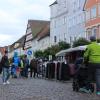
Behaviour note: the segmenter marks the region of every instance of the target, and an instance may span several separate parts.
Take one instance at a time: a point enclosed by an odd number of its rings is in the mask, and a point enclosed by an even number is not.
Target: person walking
[[[33,71],[34,73],[34,78],[35,78],[37,71],[37,61],[33,58],[30,63],[30,77],[33,77]],[[38,74],[37,73],[37,75],[38,75]]]
[[[28,60],[27,55],[24,55],[23,62],[24,69],[23,70],[23,74],[25,78],[28,78],[28,74],[29,62],[29,58]]]
[[[8,51],[5,51],[5,53],[1,60],[2,69],[3,73],[3,78],[2,76],[3,82],[4,86],[5,84],[9,84],[11,82],[8,81],[10,76],[9,69],[9,64],[8,55]]]
[[[90,38],[91,42],[92,43],[88,45],[86,50],[84,54],[84,60],[87,61],[88,61],[88,82],[93,83],[93,81],[96,81],[96,94],[99,95],[100,95],[100,46],[96,41],[96,37],[92,36]]]
[[[14,56],[12,60],[14,61],[12,61],[14,65],[13,67],[15,68],[13,68],[14,78],[17,78],[19,76],[18,73],[19,69],[20,59],[18,56],[18,53],[16,52],[14,52]]]
[[[21,58],[20,61],[20,74],[22,78],[24,75],[24,67],[23,58]]]

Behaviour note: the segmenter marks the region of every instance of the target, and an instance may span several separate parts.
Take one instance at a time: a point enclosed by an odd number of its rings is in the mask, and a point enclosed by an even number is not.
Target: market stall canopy
[[[84,51],[86,49],[87,45],[83,46],[80,46],[72,48],[71,48],[64,50],[61,51],[56,54],[56,56],[64,56],[68,53],[76,51]]]

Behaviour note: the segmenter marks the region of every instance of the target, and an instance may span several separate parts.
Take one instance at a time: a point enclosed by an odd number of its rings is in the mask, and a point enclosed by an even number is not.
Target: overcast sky
[[[0,0],[0,46],[4,46],[9,45],[16,41],[17,40],[22,36],[25,34],[27,23],[28,19],[46,20],[50,20],[50,10],[49,5],[55,1],[56,0]]]

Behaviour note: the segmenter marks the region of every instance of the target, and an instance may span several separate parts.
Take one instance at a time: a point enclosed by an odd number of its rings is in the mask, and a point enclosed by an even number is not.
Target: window
[[[57,37],[55,35],[54,37],[54,41],[56,44],[57,40]]]
[[[82,19],[81,20],[80,15],[77,15],[77,20],[78,18],[77,23],[78,25]]]
[[[72,37],[70,35],[70,43],[72,43]]]
[[[66,33],[64,33],[64,41],[66,41]]]
[[[90,10],[89,10],[87,11],[86,12],[86,21],[90,20]]]
[[[77,8],[80,8],[80,0],[77,0]]]
[[[77,39],[76,35],[74,38],[74,41],[78,40]]]
[[[95,5],[93,8],[92,6],[91,13],[91,18],[95,18],[96,16],[96,9],[97,9]]]
[[[78,24],[82,21],[81,14],[78,15],[78,21],[77,19]]]
[[[64,16],[63,20],[63,24],[65,24],[67,21],[66,16]]]
[[[54,23],[54,27],[56,28],[56,20]]]
[[[87,39],[89,40],[92,35],[91,33],[91,29],[88,29],[86,35]]]
[[[83,22],[85,22],[85,15],[83,14],[81,15],[82,21]]]
[[[72,48],[73,42],[73,37],[70,36],[70,44]]]
[[[92,36],[96,36],[97,34],[97,28],[96,27],[92,29]]]
[[[68,20],[68,26],[70,29],[71,25],[70,22],[71,24],[71,19],[69,17]]]
[[[74,16],[74,25],[76,25],[76,16]]]
[[[77,10],[76,9],[76,2],[74,2],[73,5],[73,11]]]
[[[67,4],[66,0],[64,0],[64,8],[66,8],[66,2]]]
[[[98,13],[100,17],[100,3],[98,6]]]

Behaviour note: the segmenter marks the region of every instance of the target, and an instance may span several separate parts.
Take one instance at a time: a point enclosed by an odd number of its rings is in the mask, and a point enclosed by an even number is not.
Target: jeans
[[[24,70],[23,75],[24,73],[24,77],[28,77],[28,67],[25,67]]]
[[[9,78],[10,77],[9,68],[3,68],[3,82],[7,82],[7,81]]]
[[[96,71],[96,91],[100,91],[100,68],[97,68]]]
[[[16,66],[12,66],[11,71],[11,73],[13,77],[16,76],[17,76],[16,73],[16,68],[17,70]]]

